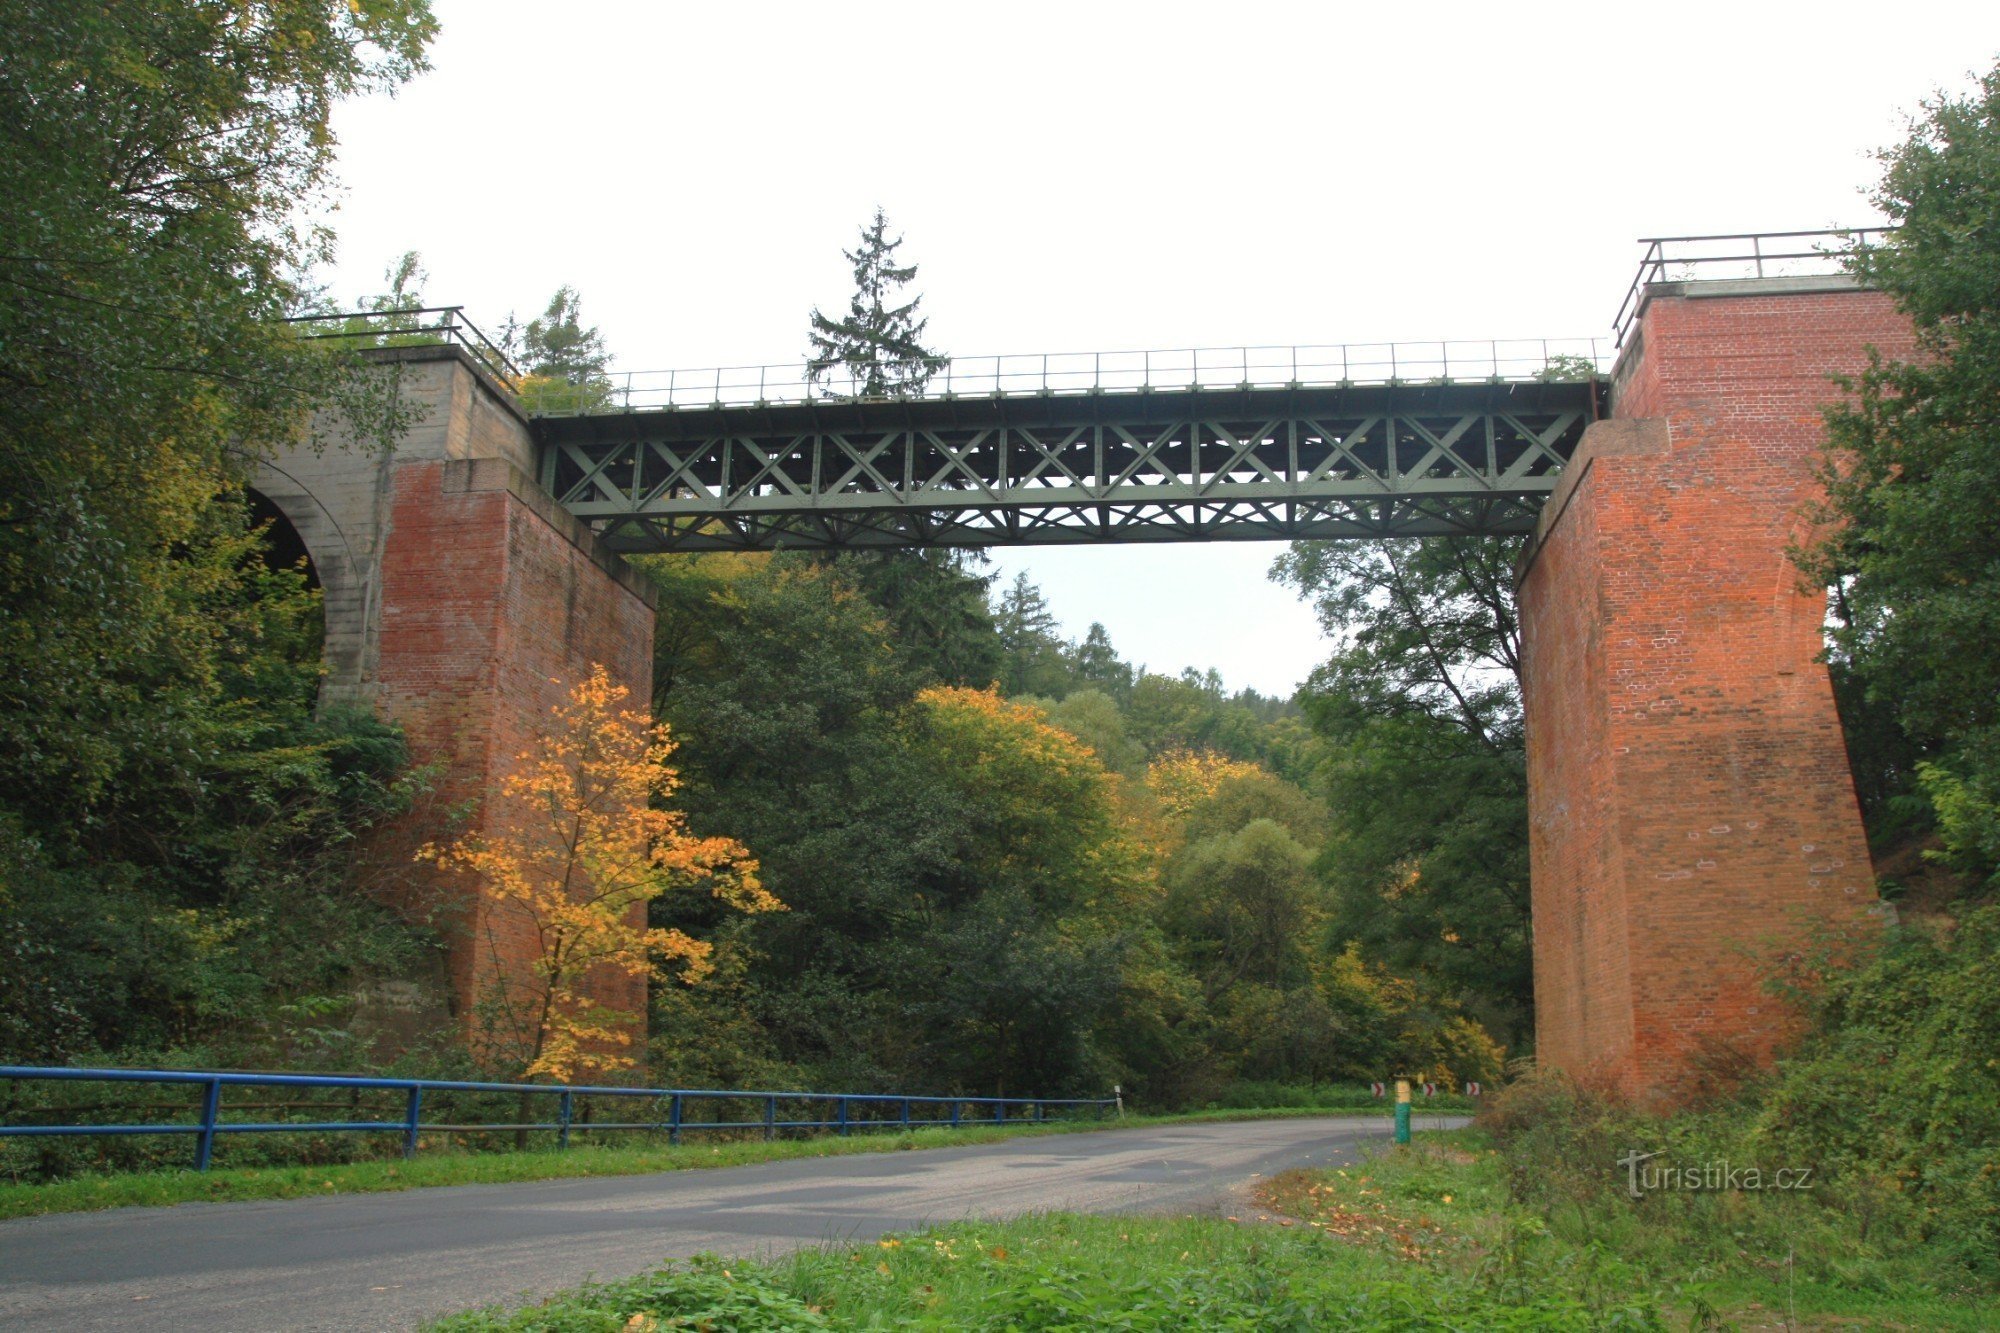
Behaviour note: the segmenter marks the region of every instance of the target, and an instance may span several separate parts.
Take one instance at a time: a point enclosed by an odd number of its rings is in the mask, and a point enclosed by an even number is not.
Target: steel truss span
[[[1136,393],[689,409],[536,419],[542,485],[613,548],[627,552],[1025,545],[1527,533],[1600,403],[1597,382],[1442,384]]]

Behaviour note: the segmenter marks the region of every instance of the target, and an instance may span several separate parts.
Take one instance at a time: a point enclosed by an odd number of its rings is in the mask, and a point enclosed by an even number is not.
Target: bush
[[[1827,979],[1818,995],[1818,1031],[1782,1068],[1758,1110],[1757,1135],[1781,1154],[1818,1165],[1826,1182],[1825,1199],[1851,1214],[1862,1237],[1896,1246],[1920,1246],[1987,1286],[2000,1283],[2000,1044],[2000,904],[1972,910],[1954,932],[1898,927],[1866,965]]]

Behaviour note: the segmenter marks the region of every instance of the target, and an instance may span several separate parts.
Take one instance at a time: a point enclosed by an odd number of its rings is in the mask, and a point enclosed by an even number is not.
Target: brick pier
[[[1860,371],[1870,344],[1897,355],[1912,348],[1910,326],[1885,296],[1834,278],[1667,283],[1652,288],[1614,374],[1613,419],[1592,426],[1545,510],[1521,582],[1528,738],[1538,1059],[1651,1102],[1672,1102],[1705,1078],[1767,1061],[1792,1031],[1793,1018],[1762,984],[1772,964],[1826,932],[1854,928],[1881,911],[1821,645],[1824,595],[1806,588],[1785,552],[1811,534],[1801,508],[1816,495],[1824,408],[1839,392],[1829,376]]]
[[[411,856],[420,840],[494,828],[512,815],[500,800],[500,787],[517,756],[529,749],[570,686],[601,662],[639,711],[650,711],[653,606],[650,586],[536,485],[529,427],[506,390],[460,349],[444,345],[375,352],[379,368],[401,376],[400,394],[420,418],[390,445],[345,437],[280,452],[261,468],[254,485],[298,529],[322,582],[327,624],[327,701],[364,703],[404,726],[416,762],[436,766],[440,786],[419,827],[385,832],[373,852],[384,880],[401,883],[411,909],[438,918],[452,942],[449,961],[454,1011],[466,1023],[495,979],[538,956],[528,920],[461,881],[416,864]],[[610,973],[593,986],[601,1002],[644,1016],[644,981]],[[440,821],[454,809],[468,814],[456,828]],[[322,423],[338,438],[342,424]]]

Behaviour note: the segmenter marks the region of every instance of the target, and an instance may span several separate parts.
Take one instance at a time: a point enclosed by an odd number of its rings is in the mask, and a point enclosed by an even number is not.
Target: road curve
[[[400,1329],[469,1305],[521,1300],[584,1281],[626,1277],[668,1259],[706,1252],[751,1256],[954,1221],[1052,1211],[1192,1213],[1234,1208],[1252,1179],[1286,1169],[1351,1161],[1389,1134],[1385,1116],[1206,1123],[1027,1138],[988,1145],[811,1159],[653,1175],[453,1187],[282,1201],[125,1209],[0,1221],[0,1326],[75,1329]]]

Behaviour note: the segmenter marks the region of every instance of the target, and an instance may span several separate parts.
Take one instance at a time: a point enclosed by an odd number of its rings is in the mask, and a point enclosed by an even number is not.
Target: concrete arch
[[[357,515],[349,514],[346,524],[335,507],[346,487],[327,485],[334,478],[299,465],[317,460],[310,453],[262,460],[252,474],[248,488],[285,518],[303,545],[321,590],[325,624],[324,647],[326,673],[321,685],[321,703],[367,699],[373,664],[375,586],[379,582],[373,524],[355,522]],[[333,503],[319,492],[332,490]]]

